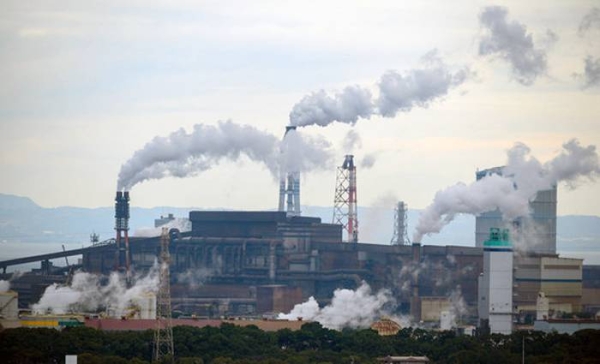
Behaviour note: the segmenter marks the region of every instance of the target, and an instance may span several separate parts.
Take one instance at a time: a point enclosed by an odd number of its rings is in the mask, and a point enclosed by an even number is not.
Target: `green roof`
[[[512,247],[512,243],[510,242],[508,229],[503,229],[501,230],[497,228],[490,228],[490,235],[489,239],[484,242],[484,247]]]

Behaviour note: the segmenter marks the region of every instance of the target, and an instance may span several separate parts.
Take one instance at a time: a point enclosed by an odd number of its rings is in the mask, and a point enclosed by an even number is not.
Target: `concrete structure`
[[[256,290],[256,308],[257,312],[278,314],[279,313],[286,313],[291,311],[297,303],[302,301],[302,290],[298,287],[290,287],[282,285],[266,285],[264,286],[258,286]]]
[[[174,215],[171,213],[170,213],[166,216],[162,216],[161,214],[160,218],[154,220],[154,227],[157,228],[167,224],[175,219]]]
[[[18,319],[18,293],[14,291],[8,291],[0,292],[0,319],[7,320],[14,320]]]
[[[513,309],[512,301],[513,295],[513,256],[512,245],[508,237],[508,230],[501,230],[494,228],[490,228],[490,238],[484,242],[484,266],[483,273],[479,281],[479,317],[480,321],[479,325],[484,331],[488,328],[491,333],[495,333],[508,334],[512,333]]]
[[[560,312],[567,313],[580,312],[582,308],[582,282],[583,260],[574,258],[562,258],[555,256],[516,256],[514,281],[515,285],[514,294],[514,303],[515,311],[519,316],[520,321],[529,322],[536,317],[537,303],[538,297],[542,294],[548,301],[548,309],[550,317]]]
[[[442,312],[449,311],[451,305],[447,297],[421,297],[421,321],[428,322],[439,322],[441,318]]]
[[[490,228],[515,228],[527,238],[527,243],[522,245],[527,246],[527,253],[548,254],[556,254],[556,230],[557,198],[557,189],[556,186],[550,190],[540,191],[535,198],[530,204],[531,213],[530,217],[517,219],[516,221],[508,222],[503,221],[500,211],[497,210],[480,214],[476,218],[476,246],[482,247],[485,240],[487,239]],[[476,172],[476,179],[479,180],[490,174],[503,175],[503,167],[496,167]]]

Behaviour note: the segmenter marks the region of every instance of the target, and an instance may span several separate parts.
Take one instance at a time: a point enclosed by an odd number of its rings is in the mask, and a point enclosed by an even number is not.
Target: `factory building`
[[[508,334],[512,333],[513,317],[513,307],[512,303],[513,295],[513,251],[511,242],[509,241],[508,230],[502,230],[495,228],[490,228],[490,238],[484,242],[484,266],[483,273],[479,279],[479,301],[478,305],[479,317],[479,327],[484,331],[489,330],[490,333],[495,333]]]

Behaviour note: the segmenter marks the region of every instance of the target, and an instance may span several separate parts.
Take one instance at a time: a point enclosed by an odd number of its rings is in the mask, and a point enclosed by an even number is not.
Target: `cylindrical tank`
[[[14,320],[18,319],[18,293],[14,291],[6,291],[4,292],[0,292],[0,317],[7,320]]]

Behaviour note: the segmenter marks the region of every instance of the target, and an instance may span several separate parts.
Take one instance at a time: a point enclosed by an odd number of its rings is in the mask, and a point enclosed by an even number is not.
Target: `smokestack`
[[[288,216],[301,216],[300,203],[300,171],[288,170],[289,168],[283,168],[280,172],[279,201],[278,211],[286,211]],[[289,148],[288,147],[285,142],[286,137],[290,131],[296,131],[296,126],[286,126],[281,148]],[[294,164],[292,163],[288,163],[287,167]],[[285,151],[282,149],[282,154]]]
[[[116,242],[115,265],[115,270],[125,270],[129,279],[130,268],[129,245],[128,231],[129,229],[128,225],[130,214],[129,201],[130,199],[128,191],[117,191],[115,199],[115,220]]]

